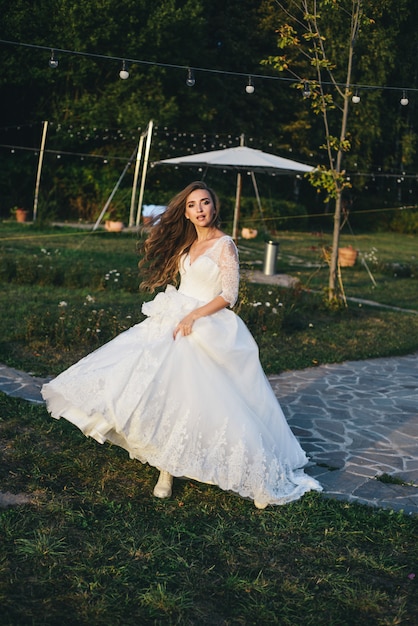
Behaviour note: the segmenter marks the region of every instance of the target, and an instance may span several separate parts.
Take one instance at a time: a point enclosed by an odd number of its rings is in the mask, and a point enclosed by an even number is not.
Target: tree
[[[344,160],[352,145],[352,135],[348,130],[349,112],[353,94],[353,65],[356,51],[361,40],[364,48],[365,39],[362,35],[373,30],[376,20],[366,16],[365,4],[371,9],[374,3],[360,0],[304,0],[297,2],[282,2],[275,0],[284,17],[278,29],[278,46],[284,54],[270,57],[265,61],[281,72],[288,71],[295,77],[297,88],[303,92],[304,99],[310,101],[313,111],[322,119],[324,142],[321,147],[326,151],[327,165],[320,164],[309,176],[312,184],[318,189],[326,192],[325,202],[334,201],[334,218],[328,289],[328,297],[331,302],[338,296],[338,253],[341,223],[343,191],[351,186],[344,168]],[[381,7],[370,14],[381,17],[383,11]],[[383,78],[388,69],[382,70]],[[391,66],[392,58],[386,65]]]
[[[99,155],[109,162],[104,169],[101,160],[46,156],[42,178],[54,192],[56,210],[66,215],[70,197],[76,201],[76,211],[87,196],[91,207],[102,202],[98,189],[105,195],[120,172],[120,163],[109,158],[128,159],[138,140],[138,130],[155,120],[152,161],[188,151],[197,151],[236,144],[241,133],[254,140],[253,147],[324,165],[327,153],[316,148],[324,142],[323,114],[318,101],[313,49],[321,41],[334,67],[330,70],[338,84],[344,85],[351,0],[297,2],[289,0],[126,0],[116,3],[106,0],[46,0],[36,3],[25,0],[0,0],[3,39],[38,45],[46,49],[0,45],[0,111],[1,115],[0,148],[5,155],[0,176],[0,211],[4,213],[24,195],[29,206],[33,196],[34,152],[39,146],[42,120],[49,120],[47,148],[71,154]],[[409,107],[403,107],[399,117],[399,97],[393,92],[370,91],[358,107],[348,107],[346,144],[351,150],[343,153],[342,167],[350,172],[370,172],[375,163],[392,174],[400,168],[417,166],[412,92]],[[415,54],[418,38],[413,24],[414,0],[363,0],[364,13],[374,16],[374,21],[363,20],[354,47],[353,75],[357,84],[411,84],[416,81]],[[306,79],[310,83],[311,97],[304,100],[288,80],[264,80],[256,75],[272,74],[271,65],[259,65],[275,48],[278,28],[281,53],[285,54],[287,66],[300,89]],[[336,138],[332,154],[336,160],[343,100],[327,83],[329,67],[323,66],[321,72],[327,104],[329,135]],[[157,180],[156,167],[146,186],[159,195],[178,183],[174,171]],[[352,177],[353,189],[343,193],[360,203],[367,194],[359,195],[368,178]],[[129,80],[119,80],[122,58],[143,59],[150,63],[129,64]],[[81,54],[58,54],[59,68],[49,69],[50,46]],[[191,89],[185,85],[186,68],[210,68],[210,72],[195,71],[196,85]],[[307,183],[302,186],[302,200],[308,205],[316,193]],[[320,33],[310,32],[306,16],[314,15]],[[223,193],[228,194],[231,186],[227,176],[218,178]],[[256,93],[247,96],[245,88],[249,75],[253,78]],[[282,182],[276,193],[293,198],[292,184],[285,190]],[[279,30],[289,23],[295,32],[294,38]],[[10,146],[29,146],[33,152],[10,151]],[[309,104],[316,104],[314,116]]]
[[[174,146],[171,137],[178,133],[237,137],[242,133],[274,138],[277,116],[272,114],[275,89],[272,83],[262,86],[256,82],[256,93],[253,98],[245,93],[247,76],[235,77],[222,74],[222,70],[253,73],[260,72],[259,62],[268,52],[275,40],[274,32],[259,28],[258,4],[250,0],[132,0],[115,3],[108,0],[46,0],[33,7],[29,0],[17,0],[12,4],[0,0],[2,12],[2,35],[4,39],[44,46],[44,50],[15,46],[0,46],[0,109],[3,127],[21,129],[4,131],[0,143],[38,147],[41,120],[49,120],[48,148],[69,153],[91,152],[104,157],[130,155],[138,140],[138,128],[144,129],[151,118],[155,123],[157,140],[153,141],[153,159],[164,158]],[[82,182],[87,176],[67,176],[63,166],[70,158],[59,160],[61,168],[57,176],[58,160],[47,157],[44,162],[43,180],[59,181],[56,206],[67,212],[69,202],[65,187],[74,195],[74,180],[78,180],[77,211],[80,198],[91,192]],[[11,178],[7,173],[0,182],[0,209],[6,210],[16,185],[16,177],[32,181],[32,174],[19,153],[20,170]],[[98,163],[85,160],[82,167],[98,184],[98,188],[107,189],[110,174],[105,181]],[[146,60],[145,64],[129,64],[129,80],[119,80],[120,60],[107,61],[106,56]],[[213,68],[214,72],[195,72],[196,84],[191,90],[185,83],[186,67]],[[81,54],[55,53],[59,63],[55,70],[48,66],[51,46]],[[32,135],[23,137],[22,127],[37,126]],[[30,204],[31,188],[30,184],[25,202]],[[11,167],[11,158],[8,154],[6,168]]]

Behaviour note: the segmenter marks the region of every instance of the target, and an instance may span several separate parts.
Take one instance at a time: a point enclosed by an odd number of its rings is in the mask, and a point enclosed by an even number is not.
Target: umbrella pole
[[[265,225],[264,215],[259,194],[258,187],[256,180],[254,171],[251,171],[251,176],[255,193],[257,202],[265,233],[267,232],[266,223]]]
[[[236,243],[238,238],[237,234],[238,226],[240,211],[240,202],[242,186],[242,177],[241,173],[238,173],[237,176],[236,195],[234,213],[232,237]]]

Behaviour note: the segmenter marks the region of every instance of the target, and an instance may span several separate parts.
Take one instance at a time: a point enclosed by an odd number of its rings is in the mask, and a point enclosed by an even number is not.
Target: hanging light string
[[[45,149],[45,153],[55,155],[57,159],[63,157],[77,157],[83,160],[90,159],[98,161],[100,160],[103,164],[107,164],[113,161],[122,161],[126,162],[126,156],[108,155],[104,155],[71,151],[66,151],[50,149]],[[396,179],[397,184],[400,184],[408,179],[418,181],[418,175],[415,173],[406,173],[404,170],[402,173],[384,172],[369,172],[347,171],[347,179],[358,177],[372,179]],[[39,152],[39,148],[35,148],[27,146],[19,146],[4,144],[0,144],[0,149],[6,149],[13,153],[20,151],[33,152],[36,156]],[[272,177],[281,176],[278,173],[267,173]],[[301,178],[297,174],[295,178]]]
[[[105,164],[109,161],[118,160],[126,161],[126,156],[106,155],[102,155],[87,153],[77,152],[58,150],[49,149],[45,149],[44,152],[51,154],[56,155],[57,158],[61,158],[61,156],[76,156],[82,158],[82,159],[87,158],[97,159],[102,160]],[[19,151],[27,151],[35,153],[35,155],[39,153],[39,148],[35,148],[26,146],[19,146],[3,144],[0,144],[0,148],[8,149],[12,152]]]
[[[240,138],[230,133],[212,132],[214,133],[184,132],[164,126],[158,127],[157,124],[154,128],[155,135],[160,138],[159,146],[163,145],[163,141],[170,141],[169,145],[164,144],[165,150],[169,150],[179,153],[179,143],[187,142],[186,146],[181,149],[193,154],[198,149],[207,150],[209,145],[210,149],[219,149],[226,148],[237,143]],[[102,129],[97,127],[90,128],[83,125],[78,128],[72,124],[66,126],[60,123],[51,122],[50,126],[55,127],[58,132],[71,133],[71,137],[78,141],[99,140],[105,141],[112,140],[132,141],[136,140],[136,134],[141,128],[121,130],[107,127]],[[396,179],[399,184],[408,179],[418,181],[418,173],[402,171],[382,171],[381,166],[374,166],[371,171],[360,171],[353,169],[346,172],[347,178],[356,177],[361,177],[369,179]],[[70,150],[62,150],[49,148],[44,151],[55,156],[58,160],[62,157],[78,157],[82,160],[89,159],[100,161],[105,164],[114,161],[126,161],[126,156],[111,154],[94,154],[96,153]],[[31,152],[37,155],[39,151],[39,147],[21,145],[6,143],[0,143],[0,149],[8,150],[13,154],[18,151]],[[37,126],[38,122],[33,121],[27,123],[0,127],[0,132],[7,132],[11,130],[21,130]],[[265,149],[272,146],[271,142],[261,142],[265,147],[260,146],[260,140],[248,137],[247,142],[254,145],[254,140],[259,149]]]
[[[199,147],[203,150],[207,150],[209,145],[210,149],[221,149],[236,144],[240,138],[230,133],[212,133],[184,132],[164,126],[154,126],[155,136],[160,138],[159,146],[163,145],[162,141],[170,141],[169,146],[164,145],[166,150],[170,150],[179,153],[179,143],[187,142],[187,146],[181,149],[191,153],[195,152]],[[136,140],[136,132],[141,131],[141,127],[134,129],[126,129],[122,132],[120,128],[114,129],[108,127],[103,129],[96,127],[90,128],[83,125],[79,129],[71,123],[68,127],[59,123],[50,122],[51,127],[55,126],[58,132],[71,133],[71,137],[76,141],[97,140],[107,141],[110,137],[113,140],[131,141]],[[407,179],[418,181],[418,174],[413,172],[399,171],[382,171],[381,166],[376,166],[370,171],[359,171],[354,168],[346,172],[347,178],[360,177],[371,179],[397,179],[398,184]],[[66,150],[49,148],[44,151],[59,158],[64,157],[78,157],[82,160],[87,159],[101,161],[105,164],[114,161],[125,161],[127,156],[112,154],[100,154],[78,150]],[[0,144],[0,149],[9,150],[12,154],[20,151],[38,154],[39,147],[21,145],[4,142]],[[38,122],[31,122],[0,128],[0,131],[21,130],[37,126]],[[254,144],[254,137],[247,137],[248,144]],[[273,146],[268,141],[264,149]],[[260,148],[260,140],[258,139],[255,144]]]
[[[58,65],[57,54],[76,56],[99,59],[118,62],[122,64],[121,78],[127,78],[129,74],[125,68],[127,64],[131,65],[134,64],[182,70],[185,71],[188,77],[192,76],[192,80],[195,81],[195,72],[229,76],[243,77],[248,80],[249,72],[238,72],[211,68],[195,67],[191,67],[188,65],[172,64],[131,58],[79,51],[22,42],[0,39],[0,44],[22,47],[46,51],[50,53],[49,65],[55,69]],[[402,87],[375,85],[354,84],[351,87],[358,90],[382,90],[400,91],[403,95],[402,99],[406,100],[406,92],[417,92],[418,88],[412,87]],[[251,79],[270,80],[290,83],[294,83],[298,80],[304,83],[304,92],[309,82],[304,79],[275,76],[267,74],[257,74],[251,73]],[[342,83],[334,83],[330,81],[322,81],[322,85],[327,85],[345,87],[346,85]]]
[[[210,68],[192,67],[185,65],[165,63],[132,58],[77,51],[68,49],[63,49],[52,46],[46,46],[0,39],[0,44],[31,48],[50,52],[50,60],[54,60],[57,64],[56,53],[63,54],[118,62],[124,64],[134,64],[182,70],[192,79],[195,72],[209,73],[223,75],[244,77],[248,79],[248,72],[237,72]],[[269,75],[261,75],[251,74],[252,77],[268,79],[289,82],[295,82],[293,78],[280,77]]]

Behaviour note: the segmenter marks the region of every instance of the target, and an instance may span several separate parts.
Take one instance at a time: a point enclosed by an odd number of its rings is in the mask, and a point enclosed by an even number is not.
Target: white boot
[[[158,481],[155,486],[153,492],[154,496],[161,498],[166,498],[170,497],[172,493],[172,489],[173,477],[170,473],[161,469]]]

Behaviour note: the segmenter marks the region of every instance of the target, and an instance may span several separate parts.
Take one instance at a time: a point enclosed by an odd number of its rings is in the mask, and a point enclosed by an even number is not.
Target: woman
[[[162,498],[171,496],[173,476],[186,477],[213,484],[252,499],[258,508],[295,500],[311,489],[321,490],[320,485],[300,469],[309,461],[290,429],[260,365],[257,346],[242,320],[230,310],[238,297],[239,269],[237,249],[232,239],[219,229],[219,205],[216,195],[202,182],[193,182],[176,196],[152,226],[145,244],[141,264],[146,277],[141,286],[152,290],[169,285],[150,302],[143,304],[142,311],[148,317],[80,361],[42,388],[43,396],[53,417],[64,417],[101,443],[107,440],[127,449],[131,457],[161,469],[153,495]],[[175,283],[180,273],[179,289],[168,283]]]

